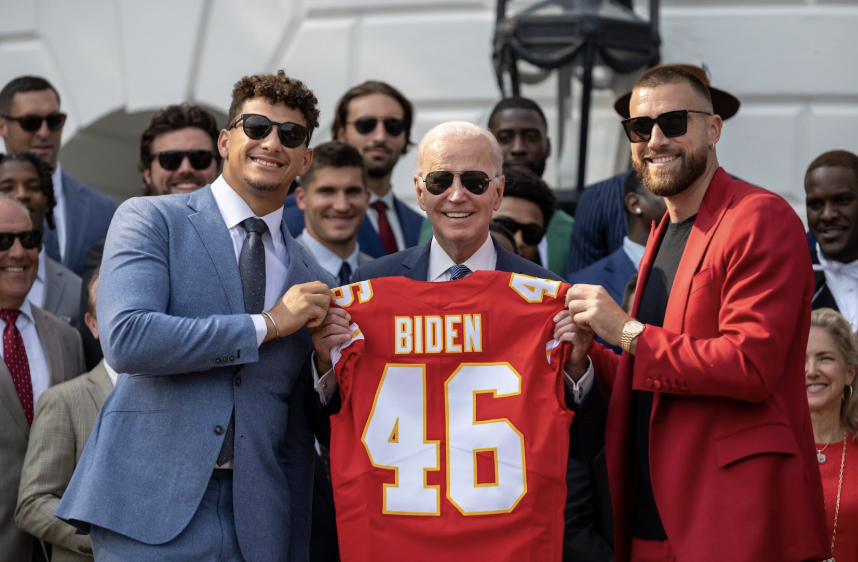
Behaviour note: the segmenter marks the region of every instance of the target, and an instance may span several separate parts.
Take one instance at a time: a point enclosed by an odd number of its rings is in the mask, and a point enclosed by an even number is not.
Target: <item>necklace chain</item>
[[[832,534],[831,550],[833,555],[836,536],[837,527],[841,495],[846,453],[846,443],[849,437],[848,436],[843,440],[843,444],[839,477],[838,487]]]

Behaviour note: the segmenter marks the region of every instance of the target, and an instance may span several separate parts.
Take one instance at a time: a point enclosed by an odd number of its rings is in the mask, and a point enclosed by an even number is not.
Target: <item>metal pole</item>
[[[577,189],[582,192],[585,187],[585,178],[590,105],[592,88],[592,74],[595,61],[595,46],[592,38],[588,38],[585,47],[584,64],[583,68],[582,87],[581,117],[578,168]]]

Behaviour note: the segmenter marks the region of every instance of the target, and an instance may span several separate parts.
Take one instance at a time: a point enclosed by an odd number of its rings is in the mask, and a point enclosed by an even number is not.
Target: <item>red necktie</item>
[[[20,313],[20,310],[0,310],[0,317],[7,323],[3,333],[3,359],[12,377],[18,396],[23,408],[28,424],[32,424],[34,411],[33,390],[29,364],[23,340],[21,335],[15,323]]]
[[[372,205],[376,210],[378,214],[378,225],[379,235],[387,254],[392,254],[398,251],[396,240],[386,214],[387,204],[380,199],[375,201]]]

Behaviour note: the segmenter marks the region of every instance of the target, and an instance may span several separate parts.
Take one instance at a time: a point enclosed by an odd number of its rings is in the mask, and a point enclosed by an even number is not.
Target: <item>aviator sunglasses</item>
[[[688,113],[711,115],[713,114],[705,111],[688,110],[678,110],[663,113],[655,118],[647,117],[638,117],[626,119],[622,121],[622,125],[627,136],[632,143],[638,143],[650,141],[653,127],[656,123],[665,137],[678,137],[687,133]]]
[[[43,120],[47,122],[49,130],[56,131],[62,129],[66,120],[67,115],[63,113],[53,113],[46,116],[34,115],[27,115],[16,117],[5,115],[0,116],[5,119],[18,122],[20,126],[24,131],[31,132],[36,132],[41,128]]]
[[[30,231],[14,232],[0,232],[0,251],[4,251],[8,250],[13,246],[15,238],[19,239],[24,249],[34,249],[38,247],[42,239],[42,230],[28,230]]]
[[[421,177],[420,179],[425,182],[428,191],[433,195],[440,195],[453,185],[455,176],[459,175],[462,186],[470,192],[476,195],[480,195],[486,192],[490,184],[491,180],[499,177],[491,178],[485,172],[479,171],[449,172],[450,171],[435,171],[426,175],[425,179]]]
[[[153,158],[157,158],[160,165],[164,170],[171,171],[175,171],[179,169],[185,157],[187,157],[192,167],[196,170],[203,170],[208,168],[211,164],[215,155],[214,151],[201,150],[181,151],[171,150],[152,154]]]
[[[291,122],[280,123],[274,122],[264,115],[254,114],[242,114],[228,129],[233,129],[238,125],[239,121],[243,121],[243,129],[245,134],[250,138],[256,140],[265,139],[273,126],[277,127],[278,136],[281,143],[288,148],[296,148],[304,143],[305,139],[309,144],[309,129],[302,125]]]
[[[504,216],[495,216],[492,220],[496,222],[514,234],[520,231],[522,235],[523,242],[528,245],[537,245],[545,235],[546,229],[534,223],[523,224],[518,222],[511,218]]]
[[[375,117],[367,116],[361,117],[350,123],[354,125],[355,129],[359,134],[364,135],[369,134],[376,129],[379,119]],[[399,136],[404,131],[405,127],[404,120],[393,118],[386,118],[381,121],[387,133],[391,136]]]

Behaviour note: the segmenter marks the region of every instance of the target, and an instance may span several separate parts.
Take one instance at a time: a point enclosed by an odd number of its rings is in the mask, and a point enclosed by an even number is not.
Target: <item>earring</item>
[[[851,385],[846,385],[844,388],[842,395],[843,402],[844,402],[848,404],[851,400],[853,393],[853,389]],[[848,397],[847,396],[846,389],[848,389],[849,390]]]
[[[635,213],[637,214],[641,214],[642,212],[640,208],[638,207],[635,208]]]
[[[711,143],[709,146],[710,149],[714,149],[715,147],[715,143]]]

